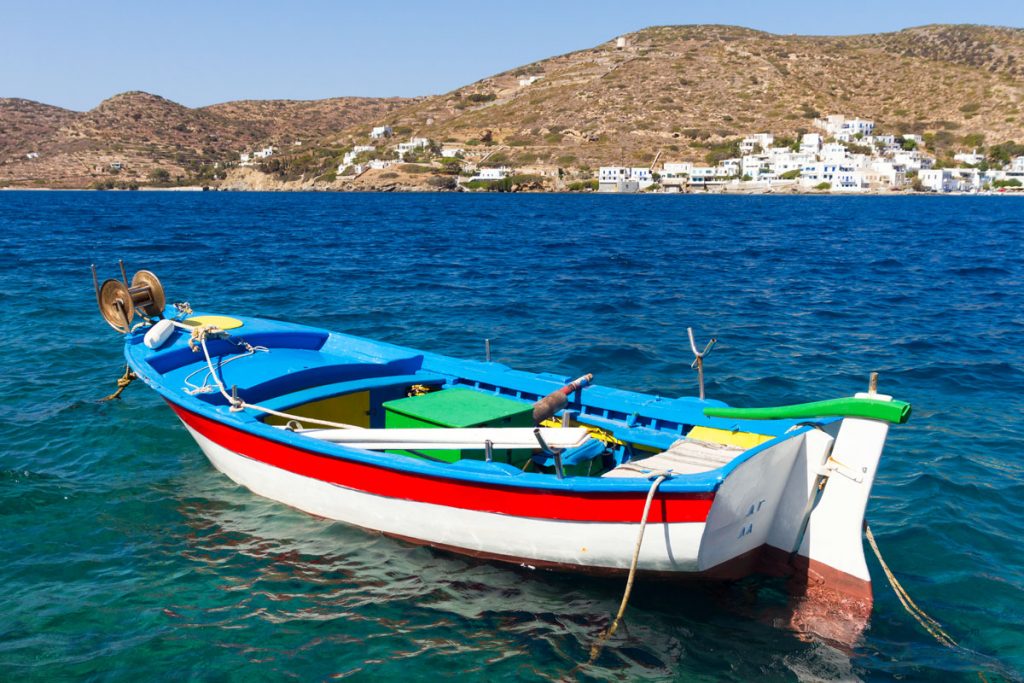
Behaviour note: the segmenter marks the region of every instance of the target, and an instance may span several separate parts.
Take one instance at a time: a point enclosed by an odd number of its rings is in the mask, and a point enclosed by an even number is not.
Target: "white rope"
[[[601,650],[604,641],[614,635],[625,612],[634,582],[640,552],[651,505],[655,494],[660,484],[672,475],[667,471],[657,474],[650,488],[644,506],[626,585],[619,609],[612,623],[606,632],[592,645],[590,662],[595,661]]]
[[[343,429],[362,429],[357,426],[341,423],[304,417],[270,409],[254,404],[247,403],[240,398],[229,394],[223,382],[217,374],[206,344],[206,334],[201,332],[198,339],[206,360],[210,375],[216,383],[218,389],[227,401],[232,412],[239,412],[246,409],[250,409],[302,423],[307,423]]]
[[[211,372],[209,366],[199,368],[185,377],[183,381],[189,388],[186,392],[192,395],[204,393],[210,393],[216,389],[208,383],[210,378],[217,376]],[[231,362],[254,355],[257,352],[269,352],[268,347],[258,346],[250,346],[246,352],[232,357],[225,360],[218,359],[217,367],[218,371]],[[201,385],[195,385],[189,380],[201,372],[207,372]]]

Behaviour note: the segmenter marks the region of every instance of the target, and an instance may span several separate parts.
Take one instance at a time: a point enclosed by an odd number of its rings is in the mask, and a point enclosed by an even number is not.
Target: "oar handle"
[[[824,417],[858,417],[886,421],[896,424],[906,423],[911,415],[911,406],[908,402],[851,397],[777,407],[752,408],[710,407],[703,409],[704,416],[713,417],[758,420],[783,419],[806,419]]]

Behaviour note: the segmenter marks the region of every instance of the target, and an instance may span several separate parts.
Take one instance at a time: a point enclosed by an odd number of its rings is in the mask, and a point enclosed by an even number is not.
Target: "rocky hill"
[[[309,185],[319,178],[334,187],[333,170],[346,146],[366,142],[370,125],[391,124],[401,140],[416,134],[440,142],[456,142],[495,163],[563,169],[571,178],[605,164],[642,165],[656,160],[703,160],[729,153],[738,135],[767,131],[783,137],[810,130],[815,117],[836,112],[875,120],[878,132],[922,134],[931,152],[947,156],[957,149],[1024,140],[1024,29],[939,24],[883,34],[831,37],[779,35],[730,26],[666,26],[649,28],[597,46],[512,69],[448,93],[415,100],[344,98],[314,102],[244,101],[191,109],[145,93],[128,93],[111,98],[90,112],[78,113],[23,100],[0,100],[0,186],[33,184],[83,186],[111,177],[110,163],[124,164],[120,177],[143,179],[158,165],[174,177],[209,180],[213,163],[236,159],[240,150],[274,142],[282,151],[265,169],[272,180]],[[28,152],[38,152],[39,159],[25,159]]]
[[[655,159],[700,160],[737,135],[764,131],[786,136],[809,130],[815,116],[842,113],[876,120],[879,132],[925,134],[940,153],[957,147],[1024,139],[1024,30],[974,26],[929,26],[885,34],[839,37],[784,36],[728,26],[665,26],[626,35],[623,48],[614,40],[590,49],[548,59],[493,76],[447,94],[428,98],[397,111],[388,121],[434,139],[474,144],[486,137],[509,148],[499,156],[521,166],[542,162],[575,167],[618,163],[640,165]]]
[[[131,184],[146,183],[157,169],[165,170],[170,181],[191,179],[208,182],[225,163],[237,162],[240,151],[271,144],[286,148],[318,141],[327,133],[378,119],[413,101],[408,99],[338,98],[316,101],[239,101],[192,109],[163,98],[143,92],[129,92],[110,97],[88,112],[76,112],[21,99],[0,99],[0,185],[43,185],[53,187],[87,187],[99,183]]]

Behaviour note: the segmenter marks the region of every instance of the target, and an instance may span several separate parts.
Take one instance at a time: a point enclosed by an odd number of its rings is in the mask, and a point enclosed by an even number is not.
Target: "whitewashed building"
[[[542,77],[536,76],[531,76],[519,79],[519,87],[525,87],[531,85],[540,79]]]
[[[982,163],[987,157],[983,154],[979,154],[976,149],[969,153],[961,152],[954,155],[954,160],[966,164],[973,166],[976,166]]]
[[[247,152],[243,152],[239,154],[240,159],[239,164],[241,166],[251,166],[253,162],[252,163],[251,155]]]
[[[391,126],[379,126],[372,128],[370,135],[371,139],[379,139],[386,138],[391,136],[393,132]]]
[[[638,192],[640,188],[639,182],[631,177],[632,171],[629,167],[600,167],[598,174],[598,192],[609,192],[632,193]]]
[[[844,115],[830,115],[822,119],[815,119],[815,126],[825,130],[827,134],[841,141],[849,141],[854,138],[868,136],[872,134],[875,125],[873,121],[856,118],[848,118]]]
[[[765,151],[770,148],[774,141],[774,136],[769,133],[759,133],[743,138],[740,144],[740,150],[742,154],[749,154],[759,147]]]
[[[838,142],[828,143],[823,145],[819,154],[822,161],[838,162],[844,160],[848,157],[848,150],[846,146]]]
[[[870,169],[875,173],[875,182],[879,185],[885,187],[902,187],[906,182],[906,168],[889,160],[875,159],[870,164]]]
[[[670,178],[678,178],[686,176],[689,176],[694,166],[692,162],[667,162],[663,164],[663,169],[662,176]]]
[[[479,169],[477,175],[470,179],[472,180],[501,180],[507,178],[511,169],[504,166],[499,167],[491,167]]]
[[[25,155],[27,160],[28,159],[30,160],[34,159],[38,159],[39,157],[39,153],[37,152],[30,152]]]
[[[275,150],[274,146],[268,146],[253,153],[253,158],[264,159],[268,158],[274,154]]]
[[[653,174],[650,168],[635,167],[630,169],[629,179],[637,182],[640,189],[644,189],[654,184]]]
[[[455,158],[465,154],[465,150],[463,148],[453,147],[447,146],[449,147],[443,147],[441,151],[441,156],[444,158]]]
[[[958,189],[958,184],[953,177],[953,172],[949,169],[924,169],[919,172],[918,177],[922,186],[926,189],[936,192],[950,192]]]
[[[429,140],[426,138],[413,137],[408,142],[400,143],[396,146],[396,151],[400,157],[413,150],[427,148],[429,145]]]
[[[690,175],[690,184],[704,186],[716,184],[722,184],[729,178],[735,175],[735,173],[722,166],[693,166]]]
[[[807,133],[802,135],[800,143],[800,152],[806,154],[816,154],[820,151],[822,144],[822,135],[815,133]]]

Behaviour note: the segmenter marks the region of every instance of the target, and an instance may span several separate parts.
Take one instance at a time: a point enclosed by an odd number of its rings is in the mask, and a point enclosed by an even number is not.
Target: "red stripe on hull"
[[[573,493],[534,488],[490,485],[401,471],[340,458],[327,456],[263,438],[196,414],[169,402],[173,410],[185,424],[223,448],[260,462],[300,475],[380,496],[477,511],[529,518],[584,522],[638,523],[647,492],[595,493]],[[714,499],[714,493],[659,493],[650,511],[649,521],[653,523],[692,523],[705,521]]]

